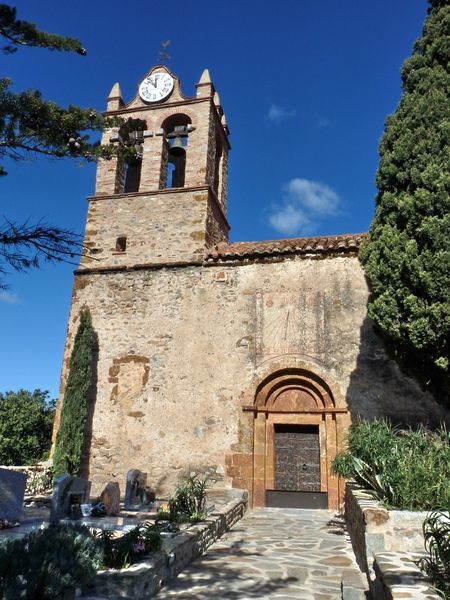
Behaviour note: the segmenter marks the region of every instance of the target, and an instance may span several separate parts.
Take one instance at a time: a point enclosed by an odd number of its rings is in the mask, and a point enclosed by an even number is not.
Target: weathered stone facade
[[[148,473],[148,482],[160,495],[172,489],[180,475],[193,470],[207,473],[218,485],[248,489],[254,504],[264,506],[266,490],[274,488],[274,428],[281,424],[318,426],[320,445],[320,485],[331,507],[338,507],[344,487],[330,472],[331,459],[343,444],[351,419],[384,415],[405,422],[441,420],[440,408],[389,360],[366,315],[368,289],[356,254],[362,236],[341,236],[254,243],[227,243],[226,194],[228,131],[218,97],[205,71],[198,85],[196,99],[184,98],[176,80],[173,95],[158,105],[148,105],[137,97],[128,105],[123,105],[117,85],[113,88],[108,105],[113,114],[138,116],[147,121],[139,190],[125,194],[117,184],[121,169],[112,161],[99,164],[96,195],[90,199],[85,240],[95,259],[83,259],[75,278],[61,382],[61,398],[68,372],[70,355],[81,307],[89,307],[98,341],[95,388],[89,417],[86,471],[96,491],[112,479],[123,485],[127,471],[134,467]],[[161,189],[164,134],[150,137],[168,117],[179,112],[188,116],[195,129],[189,133],[184,187]],[[148,141],[160,144],[146,153]]]

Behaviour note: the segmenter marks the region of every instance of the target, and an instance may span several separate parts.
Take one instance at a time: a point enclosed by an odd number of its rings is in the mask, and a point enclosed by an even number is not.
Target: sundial
[[[325,299],[323,293],[312,290],[304,290],[300,292],[259,292],[256,297],[257,313],[257,352],[259,359],[286,354],[302,354],[315,355],[324,353],[324,315]]]

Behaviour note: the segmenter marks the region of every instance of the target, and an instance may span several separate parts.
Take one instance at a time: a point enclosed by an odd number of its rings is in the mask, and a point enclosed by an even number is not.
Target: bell
[[[170,154],[176,157],[182,156],[185,154],[185,150],[183,145],[183,141],[181,136],[177,136],[171,140],[170,149]]]

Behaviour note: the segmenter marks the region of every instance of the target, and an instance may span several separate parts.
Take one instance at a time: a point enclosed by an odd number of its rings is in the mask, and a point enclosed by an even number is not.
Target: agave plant
[[[419,561],[419,566],[428,576],[436,589],[437,593],[446,600],[450,599],[450,517],[448,512],[440,511],[433,511],[427,515],[423,525],[423,529],[425,544],[425,548],[429,555]]]
[[[351,428],[348,438],[348,450],[337,455],[332,464],[332,469],[335,474],[346,479],[353,479],[389,507],[412,510],[429,510],[442,509],[450,504],[450,439],[447,430],[430,431],[423,428],[401,430],[382,420],[370,422],[356,422]]]
[[[199,521],[205,517],[205,510],[207,494],[208,482],[207,478],[201,478],[196,473],[186,479],[182,486],[177,488],[173,497],[169,499],[170,515],[172,520],[177,521]]]

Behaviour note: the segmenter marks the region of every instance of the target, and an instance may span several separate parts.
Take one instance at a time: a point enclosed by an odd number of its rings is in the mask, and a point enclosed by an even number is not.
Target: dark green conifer
[[[387,118],[380,146],[380,162],[377,179],[376,213],[367,239],[360,254],[371,289],[369,314],[387,341],[395,357],[435,393],[438,399],[448,398],[450,334],[450,0],[429,0],[429,8],[422,35],[415,44],[412,56],[404,62],[402,73],[403,94],[396,112]]]
[[[65,473],[73,475],[78,475],[80,471],[84,441],[84,437],[89,395],[92,384],[94,351],[95,345],[95,333],[92,326],[90,312],[85,308],[80,314],[80,321],[71,355],[69,372],[62,405],[60,423],[57,435],[53,460],[54,473],[56,478]]]

